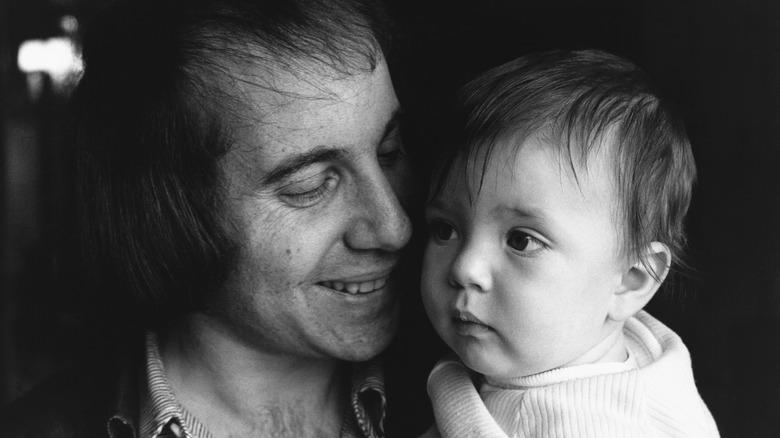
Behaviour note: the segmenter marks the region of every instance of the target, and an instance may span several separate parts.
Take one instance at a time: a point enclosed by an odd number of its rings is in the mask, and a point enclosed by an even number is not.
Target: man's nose
[[[448,279],[451,286],[457,289],[467,289],[474,290],[478,292],[484,292],[492,290],[491,257],[489,251],[488,244],[485,239],[481,242],[473,238],[471,242],[464,242],[464,246],[460,250],[453,261],[449,274]]]
[[[356,218],[350,226],[346,233],[346,243],[350,248],[358,250],[369,250],[378,249],[386,251],[398,251],[406,245],[411,237],[412,229],[410,220],[400,202],[396,192],[386,177],[381,172],[378,176],[371,178],[359,185],[356,189],[357,194],[354,207]]]

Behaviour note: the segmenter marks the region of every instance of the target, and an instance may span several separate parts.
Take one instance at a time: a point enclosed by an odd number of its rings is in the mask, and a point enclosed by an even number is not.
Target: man
[[[399,135],[399,110],[385,56],[389,32],[380,9],[374,4],[352,1],[167,0],[163,1],[116,1],[95,22],[83,41],[85,71],[74,97],[76,141],[80,152],[80,196],[88,258],[105,294],[130,293],[136,316],[142,314],[145,339],[139,354],[122,356],[117,371],[103,365],[82,366],[73,377],[58,381],[20,401],[4,418],[4,431],[23,436],[63,436],[224,437],[233,436],[384,437],[385,396],[380,365],[371,361],[390,344],[398,322],[397,266],[412,229],[402,204],[408,193],[407,159]]]

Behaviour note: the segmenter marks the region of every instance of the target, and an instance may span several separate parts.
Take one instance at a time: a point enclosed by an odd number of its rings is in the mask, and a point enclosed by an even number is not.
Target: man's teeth
[[[363,282],[353,282],[325,281],[320,284],[324,286],[339,291],[351,294],[366,293],[382,288],[387,283],[387,278],[376,279],[378,280]]]

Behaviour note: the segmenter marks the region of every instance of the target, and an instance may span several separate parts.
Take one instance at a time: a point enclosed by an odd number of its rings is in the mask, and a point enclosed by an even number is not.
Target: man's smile
[[[317,284],[333,289],[340,292],[346,292],[350,294],[358,294],[369,293],[384,287],[388,280],[389,276],[385,276],[378,279],[358,282],[334,281],[324,281]]]

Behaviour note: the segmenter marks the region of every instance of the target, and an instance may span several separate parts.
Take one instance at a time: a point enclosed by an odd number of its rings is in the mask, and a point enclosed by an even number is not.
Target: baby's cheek
[[[442,303],[442,297],[437,293],[439,293],[433,282],[428,276],[423,275],[422,296],[423,305],[428,316],[434,324],[438,323],[437,319],[441,311]]]
[[[422,290],[422,297],[423,305],[429,317],[429,318],[433,318],[437,307],[435,301],[432,291],[424,275],[423,279]]]
[[[435,255],[435,248],[430,247],[433,246],[429,243],[425,250],[423,260],[421,280],[422,292],[424,298],[434,292],[436,285],[436,278],[439,273],[440,267],[437,265]]]
[[[435,326],[440,326],[445,323],[442,319],[449,319],[449,312],[451,295],[454,295],[448,286],[447,280],[448,270],[447,260],[448,254],[439,246],[430,243],[426,249],[423,263],[422,276],[422,297],[423,303],[429,318]]]

